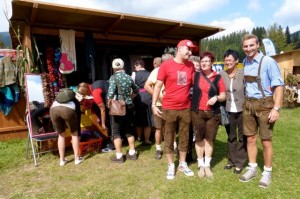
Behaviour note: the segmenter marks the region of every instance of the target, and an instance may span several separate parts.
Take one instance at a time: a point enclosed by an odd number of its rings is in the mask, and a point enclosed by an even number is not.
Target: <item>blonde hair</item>
[[[253,37],[256,41],[256,43],[259,43],[259,40],[257,36],[253,34],[247,34],[243,36],[241,41],[242,45],[245,40],[253,39]]]

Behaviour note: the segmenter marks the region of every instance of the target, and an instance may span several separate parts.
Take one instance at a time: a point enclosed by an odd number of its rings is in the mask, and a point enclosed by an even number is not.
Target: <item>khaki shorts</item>
[[[260,99],[256,99],[246,98],[244,106],[243,117],[243,123],[244,135],[248,136],[252,136],[257,134],[259,130],[260,138],[263,139],[271,139],[272,137],[272,131],[275,123],[269,123],[269,119],[268,117],[271,111],[274,106],[274,102],[273,97],[265,97],[267,98]]]
[[[50,108],[50,116],[53,123],[57,132],[60,134],[66,131],[66,126],[69,128],[72,134],[74,133],[78,133],[78,127],[77,118],[75,110],[72,109],[67,107],[61,106],[56,106],[58,107],[54,107]]]

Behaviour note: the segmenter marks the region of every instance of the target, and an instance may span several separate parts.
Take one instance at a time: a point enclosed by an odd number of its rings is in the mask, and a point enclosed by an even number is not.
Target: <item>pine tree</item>
[[[286,44],[290,44],[292,41],[291,42],[291,37],[289,29],[289,28],[287,25],[285,32],[286,40]]]

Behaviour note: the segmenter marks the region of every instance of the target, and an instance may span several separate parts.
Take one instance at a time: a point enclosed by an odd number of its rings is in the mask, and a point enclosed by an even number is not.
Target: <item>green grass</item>
[[[63,167],[59,166],[58,156],[50,153],[44,155],[38,159],[40,165],[35,167],[32,159],[26,159],[26,140],[13,140],[6,142],[0,142],[0,198],[122,198],[149,198],[153,199],[162,198],[234,198],[300,198],[300,179],[299,175],[300,155],[299,149],[300,141],[300,124],[299,120],[300,108],[282,110],[280,121],[275,125],[273,142],[274,147],[273,180],[271,186],[267,189],[258,188],[259,177],[247,183],[239,182],[238,176],[229,171],[222,169],[226,163],[226,134],[224,128],[220,127],[216,142],[212,163],[214,175],[213,180],[201,179],[196,175],[192,177],[187,177],[178,172],[174,181],[168,181],[165,177],[167,166],[165,156],[160,160],[154,160],[155,146],[147,147],[137,145],[140,155],[138,161],[126,161],[122,166],[110,163],[109,158],[113,153],[105,154],[101,153],[87,156],[85,161],[78,166],[74,165],[72,152],[66,157],[72,161]],[[261,175],[262,157],[261,146],[259,143],[259,162]],[[197,163],[193,162],[190,166],[192,170],[196,172]]]

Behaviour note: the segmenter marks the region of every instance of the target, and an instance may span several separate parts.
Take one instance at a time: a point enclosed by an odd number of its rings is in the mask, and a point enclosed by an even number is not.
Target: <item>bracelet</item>
[[[215,96],[218,102],[218,96],[216,94]]]

